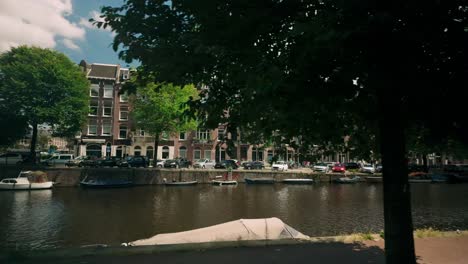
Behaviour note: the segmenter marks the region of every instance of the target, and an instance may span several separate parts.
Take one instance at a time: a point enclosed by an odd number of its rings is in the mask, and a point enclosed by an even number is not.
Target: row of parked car
[[[313,171],[322,172],[336,172],[343,173],[347,171],[348,170],[355,170],[364,173],[371,173],[371,174],[382,171],[382,166],[380,165],[366,164],[361,164],[354,162],[343,163],[331,162],[321,162],[313,165],[312,168]]]

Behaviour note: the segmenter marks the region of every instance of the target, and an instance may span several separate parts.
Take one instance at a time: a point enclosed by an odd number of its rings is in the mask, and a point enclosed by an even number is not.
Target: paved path
[[[176,252],[165,252],[156,254],[117,256],[87,256],[76,258],[62,258],[43,260],[31,260],[27,262],[21,262],[17,260],[10,263],[40,263],[63,264],[134,264],[164,263],[177,264],[187,263],[220,264],[246,264],[250,263],[261,264],[307,263],[311,264],[318,263],[322,264],[335,263],[357,264],[370,263],[384,263],[383,241],[368,241],[364,243],[319,243],[277,246],[261,247],[226,248],[202,251]],[[418,257],[418,263],[425,264],[434,264],[438,263],[449,264],[463,264],[468,262],[466,255],[468,251],[468,236],[461,237],[416,239],[416,253]]]

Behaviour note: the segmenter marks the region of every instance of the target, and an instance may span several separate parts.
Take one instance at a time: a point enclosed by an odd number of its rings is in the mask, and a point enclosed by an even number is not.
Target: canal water
[[[303,233],[312,236],[325,236],[361,232],[378,232],[383,229],[382,185],[361,183],[354,185],[337,185],[321,184],[306,186],[294,186],[281,184],[269,185],[244,185],[219,187],[208,185],[201,185],[190,187],[145,186],[121,189],[96,190],[76,188],[57,188],[53,190],[12,192],[8,191],[0,192],[0,249],[36,249],[77,247],[94,244],[107,244],[114,245],[152,236],[158,233],[175,232],[208,226],[242,218],[254,218],[277,217]],[[428,184],[413,184],[412,191],[413,216],[415,228],[430,227],[447,230],[468,229],[468,185]]]

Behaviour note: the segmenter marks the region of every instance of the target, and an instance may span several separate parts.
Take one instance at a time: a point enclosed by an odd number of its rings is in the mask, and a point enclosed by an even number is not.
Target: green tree
[[[71,135],[79,131],[87,116],[89,104],[89,84],[83,72],[63,54],[56,51],[34,47],[20,46],[0,55],[0,108],[12,110],[12,116],[19,116],[19,120],[23,120],[32,127],[31,156],[35,158],[39,123],[51,125],[55,135],[64,136]]]
[[[127,61],[140,60],[144,70],[158,73],[156,81],[166,81],[178,84],[191,83],[207,85],[208,89],[202,100],[194,103],[201,115],[207,113],[207,124],[227,123],[234,127],[247,127],[267,137],[273,133],[289,139],[301,134],[303,143],[322,145],[342,144],[344,136],[360,130],[376,137],[383,164],[384,187],[385,251],[387,263],[415,263],[410,197],[407,171],[405,131],[409,123],[421,123],[440,138],[454,137],[464,144],[468,143],[468,120],[463,106],[467,97],[468,46],[468,7],[465,1],[366,1],[358,0],[336,1],[222,0],[209,0],[202,3],[187,0],[169,1],[150,1],[126,0],[121,7],[103,7],[105,22],[100,26],[109,25],[115,30],[114,49],[123,48],[119,55]]]
[[[188,109],[188,103],[190,99],[197,97],[197,89],[192,85],[186,85],[182,87],[169,84],[160,84],[150,83],[145,85],[137,86],[133,112],[137,127],[141,128],[155,137],[155,150],[153,156],[155,167],[157,162],[157,151],[162,133],[173,134],[185,131],[196,129],[197,124],[194,120],[189,118],[185,113]]]

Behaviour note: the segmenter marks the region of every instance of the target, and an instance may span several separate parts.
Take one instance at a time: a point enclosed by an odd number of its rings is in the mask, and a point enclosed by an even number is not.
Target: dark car
[[[140,156],[129,156],[127,157],[119,162],[118,161],[118,166],[121,167],[146,167],[149,165],[149,161],[146,157]]]
[[[243,166],[243,168],[247,170],[256,169],[263,169],[264,167],[264,166],[263,162],[259,161],[254,161],[250,162],[244,162],[242,166]]]
[[[361,166],[358,163],[354,162],[348,162],[344,164],[346,170],[355,170],[360,169]]]
[[[121,161],[122,161],[121,157],[106,157],[97,161],[97,165],[100,167],[111,167],[118,166]]]
[[[238,166],[235,160],[223,160],[221,161],[216,163],[215,167],[213,168],[218,169],[225,169],[229,168],[236,169],[238,168]]]
[[[182,159],[178,159],[166,160],[164,163],[164,168],[189,168],[191,164],[191,163],[189,160],[181,158]]]
[[[78,164],[79,167],[97,167],[99,166],[98,159],[97,157],[93,156],[87,156],[80,162]]]

